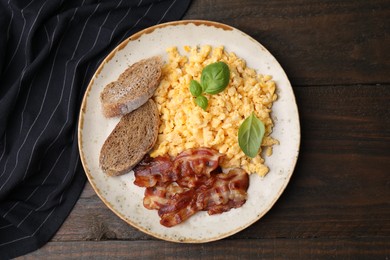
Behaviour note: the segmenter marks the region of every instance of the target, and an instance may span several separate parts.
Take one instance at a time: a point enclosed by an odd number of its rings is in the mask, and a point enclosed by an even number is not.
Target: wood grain
[[[41,259],[45,258],[54,259],[137,259],[219,259],[223,260],[238,259],[331,259],[362,259],[358,257],[364,255],[366,259],[386,259],[390,253],[390,243],[388,239],[382,238],[356,238],[348,240],[342,239],[338,240],[328,239],[269,239],[259,240],[241,239],[221,241],[204,244],[178,244],[161,241],[127,241],[105,242],[66,242],[62,243],[56,242],[51,242],[40,250],[19,259]]]
[[[319,0],[310,1],[298,0],[265,1],[251,0],[238,1],[233,0],[195,0],[183,19],[199,19],[212,20],[225,23],[235,27],[250,35],[264,45],[279,61],[294,85],[359,84],[390,83],[390,54],[389,50],[390,42],[390,2],[386,0],[323,1]]]

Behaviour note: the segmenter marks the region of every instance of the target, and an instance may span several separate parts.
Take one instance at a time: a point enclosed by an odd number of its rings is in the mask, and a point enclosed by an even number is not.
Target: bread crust
[[[159,125],[160,121],[157,107],[153,100],[149,99],[147,102],[137,109],[123,116],[105,141],[100,152],[99,163],[102,171],[111,176],[118,176],[130,172],[154,146],[157,140]]]
[[[117,80],[106,85],[100,94],[100,98],[102,106],[102,112],[107,117],[113,117],[125,115],[136,109],[145,103],[153,95],[161,80],[163,62],[161,56],[153,56],[153,57],[141,60],[133,64],[122,73]]]

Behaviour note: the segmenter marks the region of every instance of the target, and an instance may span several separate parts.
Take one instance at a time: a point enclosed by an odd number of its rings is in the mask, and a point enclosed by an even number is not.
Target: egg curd
[[[249,173],[256,173],[261,176],[265,176],[270,169],[264,164],[263,155],[270,156],[272,152],[272,145],[279,144],[277,140],[271,137],[273,122],[270,115],[273,102],[277,99],[276,85],[271,76],[259,74],[253,69],[247,67],[245,61],[232,52],[227,52],[223,46],[216,47],[206,46],[184,46],[184,55],[180,53],[176,47],[167,48],[168,62],[164,65],[162,73],[162,80],[153,97],[158,107],[161,122],[157,142],[150,154],[153,157],[166,154],[174,156],[186,149],[202,147],[212,148],[226,155],[221,162],[222,168],[241,167]],[[213,95],[205,94],[208,100],[208,106],[206,110],[196,105],[189,89],[190,81],[194,79],[200,82],[202,69],[209,64],[223,60],[230,68],[230,82],[226,89],[220,93]],[[253,158],[246,156],[240,148],[238,142],[238,130],[241,124],[253,111],[257,117],[264,123],[266,131],[258,154]]]

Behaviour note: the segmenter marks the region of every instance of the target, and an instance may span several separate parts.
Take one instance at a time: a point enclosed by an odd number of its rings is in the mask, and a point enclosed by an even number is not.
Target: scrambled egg
[[[188,55],[181,55],[175,46],[167,49],[169,60],[164,66],[162,80],[153,97],[159,109],[161,123],[157,142],[151,153],[152,157],[167,154],[175,156],[182,151],[189,148],[206,147],[213,148],[226,155],[221,164],[222,168],[239,167],[250,173],[256,173],[264,177],[269,170],[261,156],[261,150],[266,148],[265,155],[272,155],[272,146],[279,142],[270,136],[272,131],[273,123],[270,116],[272,104],[277,98],[275,91],[276,86],[271,76],[258,74],[255,70],[247,67],[245,61],[237,56],[232,52],[227,52],[223,46],[213,48],[208,45],[198,47],[185,46],[184,50]],[[225,90],[215,95],[205,94],[209,103],[206,111],[195,104],[194,99],[189,90],[190,81],[194,79],[200,82],[201,70],[207,65],[219,61],[224,61],[230,68],[230,82]],[[253,159],[246,156],[239,147],[238,140],[238,130],[244,119],[253,112],[264,123],[266,130],[258,155]]]

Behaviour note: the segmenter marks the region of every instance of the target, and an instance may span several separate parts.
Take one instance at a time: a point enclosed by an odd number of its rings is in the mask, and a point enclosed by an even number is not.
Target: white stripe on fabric
[[[166,15],[175,3],[177,0],[174,0],[165,12],[161,18],[157,23],[157,24],[161,24],[159,23],[164,19]]]
[[[93,12],[87,19],[83,26],[80,37],[79,38],[76,45],[75,50],[72,55],[71,59],[73,59],[75,55],[75,54],[80,42],[85,30],[87,24],[92,16],[97,10],[100,5],[100,2],[95,8]],[[68,62],[71,60],[66,61]]]
[[[38,211],[45,206],[49,199],[56,191],[56,189],[54,189],[47,197],[43,204],[34,210],[34,211]],[[68,170],[61,183],[62,184],[63,184],[71,171],[69,170]],[[74,173],[76,169],[78,164],[78,155],[77,158],[75,166],[73,170]],[[65,189],[61,194],[61,198],[62,198],[65,192]],[[59,202],[60,205],[62,200],[62,199],[60,199]]]
[[[16,207],[19,202],[17,202],[2,216],[4,217],[14,208]],[[72,17],[70,20],[69,24],[72,22],[78,9],[79,8],[76,8]],[[48,176],[46,176],[45,180],[37,188],[44,184],[44,183],[51,173],[51,171],[50,171]],[[29,196],[27,200],[29,200],[31,197],[35,192],[35,189]],[[57,27],[56,27],[53,34],[53,42],[54,40],[55,33],[57,29]],[[63,39],[62,38],[58,46],[60,46]],[[27,170],[31,162],[31,156],[30,159]],[[58,15],[57,16],[57,25],[59,21]],[[55,62],[57,53],[57,51],[54,60]],[[56,164],[57,163],[58,159],[61,155],[57,158]],[[26,104],[28,99],[27,97],[25,105]],[[84,0],[82,4],[83,5],[85,0]],[[30,215],[32,211],[28,214],[29,215]],[[20,225],[19,223],[18,227]],[[24,114],[24,109],[23,112]],[[46,154],[47,150],[45,153]],[[51,47],[50,48],[51,50]],[[63,91],[62,92],[63,94]],[[25,174],[26,176],[26,173]]]
[[[102,28],[106,22],[111,12],[111,10],[106,16],[101,26],[100,26],[93,45],[87,53],[82,56],[74,67],[76,69],[81,60],[92,50],[93,50],[97,43],[99,37],[101,33]],[[59,133],[52,143],[48,147],[45,152],[45,155],[50,148],[57,140],[60,136],[65,126],[69,120],[70,104],[71,99],[68,98],[67,120],[61,129]],[[61,153],[57,159],[53,167],[50,171],[48,176],[44,180],[29,196],[26,200],[27,202],[31,197],[45,182],[51,173],[65,149],[63,149]],[[50,197],[56,190],[53,190],[47,197],[45,201],[39,208],[35,209],[35,211],[40,210],[44,206],[45,206],[48,201]],[[74,84],[75,74],[74,72],[71,84],[70,96],[72,93]],[[28,218],[34,210],[31,210],[26,216],[18,225],[18,228],[24,221],[24,220]],[[99,4],[83,26],[85,27],[89,19],[97,10],[99,6]],[[57,109],[60,103],[59,101],[56,108],[50,117],[49,122],[51,121],[52,117]],[[17,203],[3,216],[4,217],[15,207]],[[68,171],[62,182],[63,183],[70,172]],[[78,47],[76,47],[72,56],[73,58]],[[66,69],[64,78],[66,78],[67,69]],[[62,92],[60,101],[62,100],[63,92]],[[67,61],[66,68],[67,68],[68,63],[70,60]],[[75,170],[77,166],[77,162],[76,161]],[[79,39],[80,40],[83,33],[82,33]],[[64,83],[63,90],[65,86],[65,80]],[[31,161],[31,156],[30,158],[29,165]],[[119,7],[120,3],[116,6]],[[44,130],[40,133],[42,134]],[[40,135],[37,140],[39,140]],[[27,169],[30,166],[28,165]],[[34,146],[35,148],[35,143]]]
[[[0,176],[0,178],[4,175],[7,164],[8,164],[9,156],[8,156],[4,164],[3,171],[3,172]]]
[[[40,226],[30,235],[26,236],[10,241],[8,241],[4,243],[0,244],[0,246],[8,245],[9,244],[23,240],[34,236],[46,222],[53,213],[54,211],[57,207],[54,207],[53,209],[47,216]]]
[[[27,102],[25,102],[22,112],[21,119],[19,135],[20,135],[23,128],[24,120],[24,114],[27,107]],[[26,98],[27,101],[29,99],[32,87],[33,84],[35,80],[35,76],[32,80],[31,84],[29,86],[28,92]]]
[[[30,28],[26,38],[25,47],[25,57],[27,57],[27,45],[29,41],[28,40],[30,36],[31,31],[33,28],[43,8],[46,4],[48,2],[45,2],[41,7],[38,12],[38,13],[35,18]],[[23,79],[26,72],[27,64],[27,58],[25,58],[25,63],[22,72],[19,82],[18,90],[16,95],[16,99],[19,95]]]
[[[58,53],[59,49],[58,47],[55,53],[52,66],[50,70],[50,72],[43,99],[40,109],[38,113],[27,133],[23,141],[16,154],[16,160],[15,165],[11,173],[8,177],[7,179],[0,188],[0,192],[2,190],[5,185],[9,180],[15,170],[18,163],[19,158],[19,154],[26,141],[27,140],[29,135],[37,121],[37,120],[41,113],[43,109],[43,105],[44,105],[52,76],[54,68],[54,66]],[[11,157],[7,157],[7,158],[3,172],[0,176],[0,178],[2,177],[5,171],[8,160]],[[79,8],[76,8],[72,17],[71,21],[72,21],[78,9]],[[63,36],[60,41],[59,46],[61,45],[63,38]],[[28,103],[28,100],[24,101]],[[26,172],[25,175],[26,177]]]
[[[129,32],[138,25],[138,24],[149,12],[152,7],[153,7],[154,3],[152,3],[146,11],[143,16],[139,18],[135,24],[129,29],[127,33],[123,35],[123,36],[119,42],[122,42],[126,36],[128,32]]]
[[[4,74],[7,71],[14,58],[15,57],[18,50],[20,46],[21,41],[23,37],[23,35],[25,28],[26,23],[26,19],[24,15],[24,10],[31,5],[34,0],[33,0],[21,10],[21,12],[23,19],[23,23],[22,32],[18,41],[17,46],[9,62],[5,68],[4,70]]]
[[[111,33],[109,42],[113,41],[112,40],[112,38],[114,34],[119,26],[131,12],[132,8],[131,6],[127,11],[126,13],[120,20],[116,25]],[[99,65],[100,65],[102,61],[105,57],[104,56],[100,58],[98,62],[97,62],[95,66],[95,71]],[[140,0],[137,5],[138,8],[140,5],[143,1],[144,0]]]
[[[50,45],[49,49],[49,53],[52,49],[52,47],[54,43],[55,34],[57,30],[58,26],[57,26],[59,22],[59,15],[56,15],[57,21],[57,23],[54,30]],[[71,19],[68,24],[69,24],[73,21],[74,17],[74,15],[73,15]],[[78,8],[76,8],[75,14]]]
[[[5,153],[6,149],[6,143],[7,145],[6,138],[7,140],[6,136],[7,136],[5,131],[4,138],[4,144],[2,153],[0,157],[0,161],[1,161]]]
[[[46,34],[48,44],[49,42],[50,44],[50,37],[46,27],[46,25],[44,25],[44,29]],[[50,51],[50,48],[49,49]]]
[[[138,20],[132,27],[129,31],[138,25],[139,22],[148,14],[150,10],[154,5],[154,3],[151,3],[149,7],[142,17],[138,19]]]
[[[132,8],[130,7],[127,11],[126,13],[120,20],[116,25],[113,30],[110,36],[110,38],[109,42],[111,42],[114,34],[119,26],[131,12]],[[95,70],[94,68],[95,72],[97,68],[105,58],[104,56],[102,57],[101,57],[95,65]],[[138,8],[144,0],[140,0],[137,5]],[[118,42],[120,43],[122,40]]]
[[[41,133],[38,137],[33,146],[31,154],[29,160],[28,164],[27,169],[29,168],[32,160],[32,155],[35,148],[43,133],[47,128],[52,119],[61,103],[63,98],[64,91],[66,87],[65,84],[67,76],[69,63],[74,57],[78,49],[78,44],[79,44],[84,32],[84,30],[89,20],[97,10],[100,5],[101,4],[98,4],[95,9],[93,13],[88,17],[84,25],[84,27],[80,36],[78,40],[77,46],[76,46],[72,55],[72,58],[67,61],[65,66],[65,70],[63,84],[61,93],[60,98],[50,117]],[[69,110],[71,98],[69,97],[68,96],[67,118],[60,131],[57,135],[56,137],[46,149],[44,154],[46,155],[48,151],[61,135],[65,127],[69,120]],[[99,33],[96,39],[95,40],[93,47],[86,53],[82,56],[82,58],[94,48],[97,42],[98,36],[99,36],[101,31],[101,27],[105,24],[109,15],[110,14],[108,14],[102,25],[99,29]],[[72,95],[73,90],[75,73],[73,73],[73,78],[71,83],[70,96]],[[76,69],[81,59],[80,59],[74,67]],[[26,170],[23,180],[25,179],[27,172]]]
[[[52,210],[47,216],[43,222],[41,224],[31,235],[22,237],[11,241],[8,241],[4,243],[0,244],[0,247],[5,245],[20,241],[34,236],[42,227],[47,221],[49,218],[53,213],[56,210],[57,206],[52,209]],[[59,204],[61,204],[64,194],[64,192],[63,191],[59,200]],[[13,226],[13,224],[9,224],[9,225],[1,227],[0,229],[5,228],[12,226]],[[69,173],[69,170],[66,175],[66,177]],[[77,166],[77,163],[76,164]]]
[[[0,227],[0,229],[3,229],[13,226],[13,224],[10,224]]]
[[[25,54],[27,54],[27,45],[29,41],[28,40],[30,36],[32,30],[42,10],[46,4],[48,2],[44,2],[44,3],[40,8],[37,15],[36,16],[30,28],[26,38],[25,49]]]
[[[66,147],[64,147],[60,154],[54,163],[48,174],[40,185],[35,188],[35,189],[26,200],[27,202],[39,188],[42,187],[53,171],[55,167],[59,161],[59,160],[66,149]],[[40,207],[36,209],[32,209],[21,221],[17,226],[18,229],[24,221],[30,216],[33,211],[37,211],[43,206],[40,206]],[[49,195],[44,203],[45,205],[47,201],[50,195]],[[5,218],[6,215],[2,216]],[[9,211],[11,211],[10,209]],[[8,215],[8,212],[7,213]]]
[[[126,13],[116,25],[113,30],[110,36],[110,38],[109,42],[113,41],[112,40],[112,36],[113,38],[114,33],[118,27],[123,21],[131,11],[132,10],[131,6],[127,11]]]
[[[54,163],[52,167],[43,181],[40,185],[35,188],[27,198],[22,201],[24,202],[26,202],[30,200],[30,199],[36,192],[47,180],[50,176],[58,162],[60,158],[64,152],[66,147],[64,147],[60,154]],[[5,218],[21,201],[18,201],[1,217]],[[30,215],[33,210],[32,209],[28,215]],[[19,228],[20,224],[20,222],[18,226]],[[24,221],[23,219],[22,223]]]
[[[68,65],[71,59],[67,61],[65,68],[64,82],[61,94],[60,99],[52,113],[44,128],[34,144],[30,157],[27,169],[29,169],[32,158],[33,151],[35,150],[36,145],[49,124],[62,101],[65,87],[65,81],[68,69],[67,70]],[[52,143],[49,145],[45,151],[46,156],[47,152],[56,141],[57,141],[66,125],[69,120],[69,114],[70,104],[71,98],[68,97],[68,102],[67,119],[65,123],[62,127],[59,133]],[[102,26],[105,24],[110,14],[110,11],[106,17],[104,21],[100,27],[96,38],[93,45],[88,52],[83,55],[81,59],[80,58],[74,68],[76,69],[79,63],[82,59],[84,57],[94,48],[100,35]],[[40,186],[42,186],[50,175],[54,167],[58,161],[64,151],[66,147],[65,146],[61,153],[58,157],[53,167],[48,174],[41,184],[31,193],[27,199],[27,202]],[[98,4],[95,9],[93,13],[88,17],[85,23],[77,45],[79,44],[83,34],[85,28],[90,19],[94,14],[97,10],[100,5]],[[72,83],[71,86],[70,94],[71,96],[73,91],[75,73],[73,73]],[[18,224],[18,228],[24,221],[34,210],[31,210],[23,220]],[[38,210],[45,205],[49,198],[52,193],[46,198],[44,203],[36,210]],[[18,203],[17,201],[3,217],[5,217]],[[72,55],[73,59],[76,52],[77,52],[78,46],[76,46]],[[24,178],[26,177],[27,172],[26,170]],[[68,176],[69,170],[67,174]]]
[[[6,66],[4,70],[5,73],[8,69],[14,58],[15,57],[20,45],[24,31],[25,30],[26,20],[23,13],[23,11],[22,9],[23,23],[22,32],[19,39],[15,50],[9,62]]]
[[[24,117],[25,112],[27,107],[27,101],[29,98],[32,86],[35,80],[35,77],[34,77],[29,87],[28,93],[26,98],[26,102],[25,103],[22,111],[22,115],[20,129],[19,133],[21,133],[22,129],[23,129]],[[54,38],[58,27],[56,26],[54,30],[52,39],[50,42],[50,38],[47,30],[46,25],[44,27],[48,41],[50,46],[49,48],[49,52],[51,51],[53,42],[54,42]],[[57,25],[59,21],[59,19],[58,14],[57,17]],[[74,16],[73,14],[72,20],[71,18],[70,22],[73,20]]]
[[[18,164],[19,158],[19,154],[24,145],[27,140],[29,135],[32,130],[33,127],[37,121],[43,109],[44,102],[46,99],[49,84],[51,80],[54,64],[54,62],[48,79],[48,84],[47,84],[44,96],[44,98],[39,111],[38,114],[34,120],[25,137],[23,141],[16,154],[16,161],[13,169],[11,172],[11,173],[3,184],[0,188],[0,192],[6,183],[7,184],[10,178],[14,172]],[[58,53],[58,49],[57,49],[54,60],[55,60]],[[6,162],[5,164],[7,165],[9,157],[8,157]],[[4,172],[3,170],[3,172],[0,176],[1,177],[3,176]]]
[[[56,192],[55,188],[47,197],[45,201],[42,205],[35,209],[31,211],[28,215],[30,215],[32,211],[38,211],[43,207],[45,206],[48,201],[49,197],[50,197]],[[77,154],[76,162],[72,172],[75,172],[78,165],[79,159],[79,154]],[[71,171],[68,170],[61,183],[62,184],[64,183],[68,176]],[[65,190],[61,193],[59,204],[61,204],[63,196],[64,196]],[[19,223],[18,228],[20,225]]]
[[[84,33],[86,26],[90,19],[94,14],[97,10],[100,5],[99,3],[95,8],[94,12],[88,17],[84,25],[73,53],[71,59],[67,60],[65,67],[65,70],[63,84],[59,101],[57,103],[49,119],[38,137],[35,142],[32,148],[28,164],[27,169],[29,169],[32,158],[33,153],[37,144],[44,132],[46,130],[54,115],[60,105],[63,98],[64,91],[66,87],[65,84],[67,76],[69,62],[73,59],[77,51],[79,46],[78,46]],[[24,181],[27,175],[27,171],[26,170],[23,179]],[[70,94],[72,93],[73,86],[72,84]],[[68,114],[67,112],[67,118],[68,116],[69,112]],[[63,126],[62,130],[64,128],[64,124]],[[70,99],[69,97],[69,101],[70,103]]]
[[[56,208],[56,206],[49,214],[47,218],[45,220],[38,228],[34,233],[28,236],[18,239],[1,244],[0,245],[1,246],[11,243],[15,242],[34,236],[36,233],[43,225],[47,220],[48,218]],[[31,210],[25,218],[19,223],[17,227],[19,228],[23,221],[34,211],[36,211],[35,212],[39,210],[45,205],[48,200],[47,198],[46,201],[38,208],[34,210]],[[79,155],[77,155],[76,162],[74,167],[73,172],[75,172],[78,165],[79,159]],[[66,174],[61,183],[62,184],[64,183],[70,172],[69,169]],[[58,205],[59,204],[61,204],[65,191],[65,189],[61,194]],[[1,229],[7,228],[13,226],[13,224],[8,224],[8,225],[1,227],[0,228]],[[54,190],[49,194],[48,199],[53,193],[57,190]],[[51,171],[53,170],[54,166],[53,167]],[[64,148],[63,152],[65,150]],[[58,159],[56,162],[57,163]]]
[[[34,0],[32,0],[29,2],[30,3],[26,5],[23,9],[25,9],[29,7],[32,3]]]
[[[13,10],[12,8],[8,8],[11,10],[11,16],[7,30],[6,42],[8,42],[9,38],[10,28],[13,20],[14,14]],[[8,7],[10,4],[10,0],[8,0]]]
[[[53,33],[53,39],[51,43],[50,41],[50,37],[46,27],[46,25],[44,25],[44,29],[46,34],[47,40],[49,43],[49,52],[50,52],[56,31],[57,31],[57,27],[55,27],[55,29]],[[24,114],[27,106],[27,102],[26,101],[24,107],[22,111],[22,115],[20,129],[19,133],[21,133],[23,125],[24,119]],[[32,85],[33,85],[35,78],[36,77],[34,77],[29,87],[28,92],[26,99],[27,101],[29,98],[30,94]],[[21,78],[18,92],[19,94],[21,82],[24,74],[24,72]],[[31,30],[35,23],[37,19],[37,17],[34,21],[33,25],[30,29],[29,35],[31,31]],[[45,3],[40,9],[38,14],[38,16],[41,11],[46,2]],[[59,21],[58,15],[57,16],[57,25]],[[26,51],[27,49],[27,42],[29,41],[26,41]],[[26,67],[27,63],[27,59],[24,60],[26,60],[25,65]],[[25,53],[27,57],[27,53],[25,51]]]
[[[69,121],[71,96],[73,92],[74,82],[76,72],[72,72],[73,76],[71,83],[71,88],[69,94],[67,108],[67,114],[66,112],[67,117],[65,122],[56,137],[45,150],[44,155],[46,155],[48,151],[60,137],[66,125]],[[97,43],[99,36],[100,36],[102,27],[104,26],[111,12],[109,12],[100,27],[97,34],[93,45],[78,61],[74,67],[74,70],[76,70],[79,64],[87,54],[93,50]],[[62,100],[63,96],[63,91],[65,88],[65,80],[64,81],[62,91],[60,99],[52,113],[44,129],[41,133],[37,139],[36,143],[35,143],[32,151],[34,151],[36,144],[52,119],[52,118],[57,110]],[[89,18],[93,16],[93,15],[97,10],[100,4],[98,4],[91,16],[86,20],[85,27],[88,22]],[[67,72],[67,68],[70,60],[68,60],[66,64],[65,71],[64,79],[67,79],[66,78]],[[31,154],[30,158],[29,163],[27,168],[29,168],[31,162],[32,156]],[[74,56],[78,48],[76,47],[72,56]],[[80,38],[81,40],[82,34],[81,33],[79,40]]]

